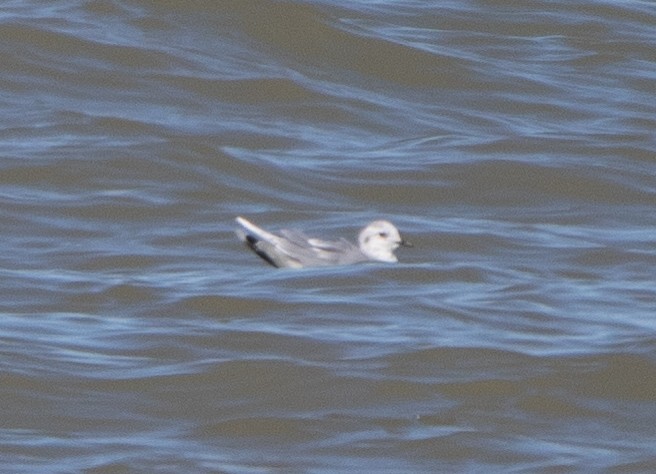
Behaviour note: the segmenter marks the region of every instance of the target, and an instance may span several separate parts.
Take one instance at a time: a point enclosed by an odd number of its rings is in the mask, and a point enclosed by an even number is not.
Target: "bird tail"
[[[240,216],[235,219],[237,223],[243,227],[247,232],[247,234],[251,235],[259,240],[261,240],[273,243],[278,241],[280,238],[262,229],[241,216]],[[246,235],[238,232],[238,236],[239,235],[245,240]]]

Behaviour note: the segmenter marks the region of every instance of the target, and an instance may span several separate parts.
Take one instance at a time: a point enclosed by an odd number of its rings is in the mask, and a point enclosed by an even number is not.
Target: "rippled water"
[[[435,472],[652,472],[656,470],[656,105],[656,5],[647,1],[453,2],[373,1],[23,1],[5,1],[0,12],[0,218],[0,379],[0,465],[4,472],[336,472],[340,471]],[[235,215],[245,215],[267,228],[298,227],[311,234],[353,238],[362,224],[377,217],[392,220],[416,247],[399,251],[400,265],[372,264],[296,271],[271,269],[240,245],[233,233]]]

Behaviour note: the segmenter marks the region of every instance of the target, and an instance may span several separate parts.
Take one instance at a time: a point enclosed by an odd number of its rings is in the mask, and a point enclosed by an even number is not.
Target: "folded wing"
[[[279,236],[264,230],[240,216],[235,219],[242,227],[238,232],[239,237],[258,255],[273,266],[298,268],[305,267],[354,263],[367,260],[366,256],[361,252],[359,248],[344,239],[330,241],[309,237],[301,231],[288,229],[281,230]]]

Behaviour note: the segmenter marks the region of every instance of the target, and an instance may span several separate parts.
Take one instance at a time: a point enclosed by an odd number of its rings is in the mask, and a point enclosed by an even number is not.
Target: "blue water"
[[[655,149],[656,9],[652,2],[474,2],[196,1],[186,2],[62,2],[5,2],[0,13],[1,61],[0,138],[0,466],[4,472],[452,472],[655,471],[656,326]],[[399,265],[372,264],[293,271],[271,269],[233,235],[238,214],[272,230],[293,226],[313,235],[354,240],[361,225],[379,217],[391,220],[415,246],[398,250]]]

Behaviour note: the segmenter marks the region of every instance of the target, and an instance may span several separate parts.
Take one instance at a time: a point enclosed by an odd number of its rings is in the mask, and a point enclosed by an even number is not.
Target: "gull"
[[[360,231],[357,246],[342,238],[335,241],[330,241],[309,237],[301,231],[284,229],[279,231],[280,235],[273,234],[257,226],[241,216],[236,218],[236,222],[242,227],[237,230],[237,235],[250,249],[267,262],[276,267],[298,268],[350,264],[369,261],[390,262],[399,262],[393,251],[400,246],[413,246],[401,237],[397,228],[387,220],[377,220],[369,224]]]

